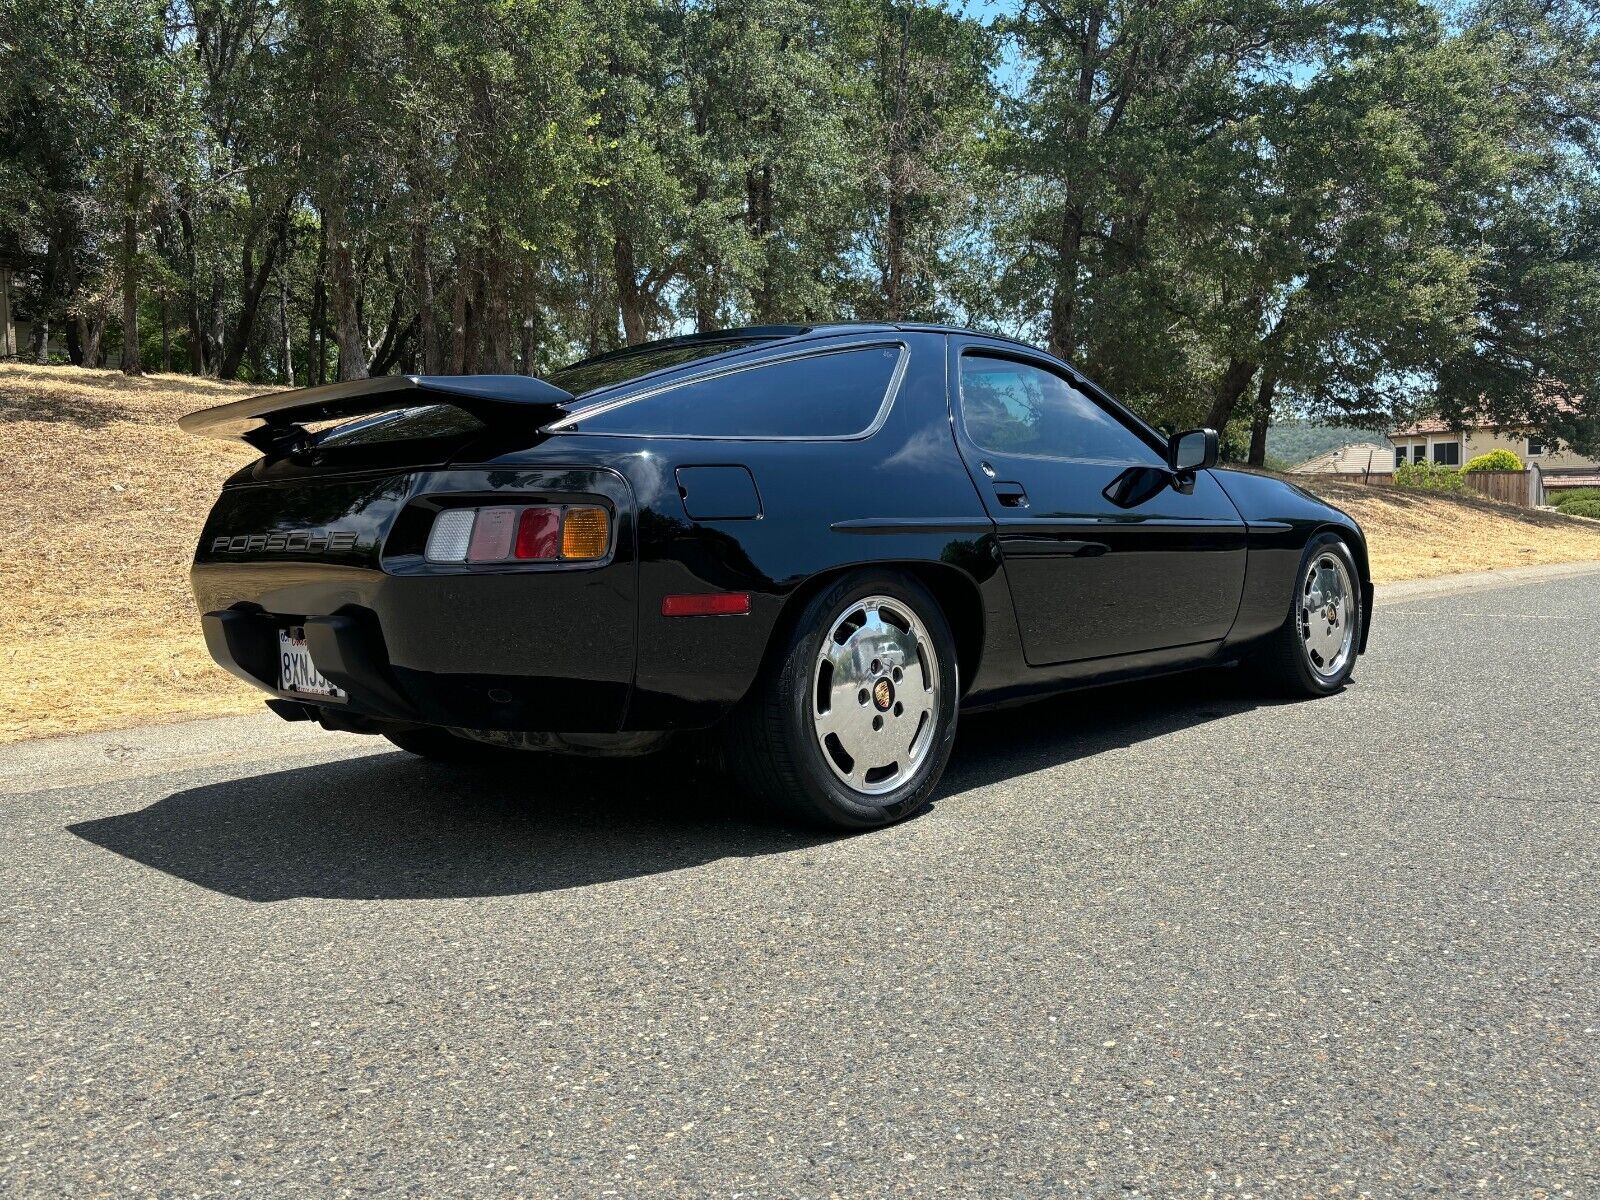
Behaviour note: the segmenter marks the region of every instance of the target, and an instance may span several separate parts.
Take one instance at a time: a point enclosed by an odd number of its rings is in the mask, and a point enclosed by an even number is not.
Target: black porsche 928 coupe
[[[677,735],[712,732],[736,778],[799,818],[847,829],[884,825],[916,811],[930,796],[949,758],[959,710],[995,706],[1059,689],[1232,662],[1245,663],[1273,688],[1314,697],[1339,690],[1365,646],[1372,594],[1364,536],[1350,516],[1275,478],[1216,469],[1217,434],[1201,429],[1164,438],[1068,364],[1012,340],[933,325],[756,327],[673,339],[590,358],[549,376],[382,377],[248,399],[184,417],[186,431],[246,440],[264,456],[228,480],[204,528],[191,575],[210,651],[221,665],[268,693],[279,716],[384,736],[410,753],[456,761],[510,749],[588,754],[645,754]]]

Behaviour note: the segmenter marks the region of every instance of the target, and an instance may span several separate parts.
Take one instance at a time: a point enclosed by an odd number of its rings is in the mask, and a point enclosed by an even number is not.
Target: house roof
[[[1453,427],[1437,417],[1423,417],[1407,426],[1393,431],[1389,437],[1407,437],[1460,432],[1464,429],[1501,429],[1501,423],[1485,418],[1471,418],[1462,425]],[[1577,411],[1577,405],[1564,396],[1557,396],[1555,403],[1559,411],[1571,413]]]
[[[1321,453],[1288,469],[1291,474],[1360,474],[1369,470],[1386,471],[1392,469],[1394,452],[1391,445],[1371,442],[1351,444]]]
[[[1559,473],[1543,472],[1543,480],[1546,490],[1583,487],[1600,487],[1600,472],[1565,472]]]
[[[1436,418],[1424,418],[1402,428],[1393,431],[1390,437],[1403,437],[1456,432],[1449,427],[1444,421]],[[1473,428],[1491,427],[1486,423],[1482,425],[1474,424]]]

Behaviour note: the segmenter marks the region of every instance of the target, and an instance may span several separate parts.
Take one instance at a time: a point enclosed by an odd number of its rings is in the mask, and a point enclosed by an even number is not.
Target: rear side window
[[[759,365],[715,377],[695,380],[586,417],[581,415],[566,428],[589,433],[726,438],[828,438],[861,435],[872,426],[885,403],[904,349],[899,346],[879,346],[818,354]]]

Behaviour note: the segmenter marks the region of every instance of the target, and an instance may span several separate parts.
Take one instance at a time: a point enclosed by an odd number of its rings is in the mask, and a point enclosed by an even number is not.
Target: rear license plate
[[[280,679],[280,689],[285,692],[339,698],[343,698],[345,694],[328,680],[316,669],[305,641],[303,626],[278,630]]]

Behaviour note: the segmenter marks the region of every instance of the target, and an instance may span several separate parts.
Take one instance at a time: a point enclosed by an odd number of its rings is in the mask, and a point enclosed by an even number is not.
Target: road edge
[[[1424,579],[1380,584],[1376,585],[1376,599],[1380,603],[1518,586],[1525,584],[1600,573],[1600,560],[1586,560],[1576,562],[1534,565],[1433,577]]]

